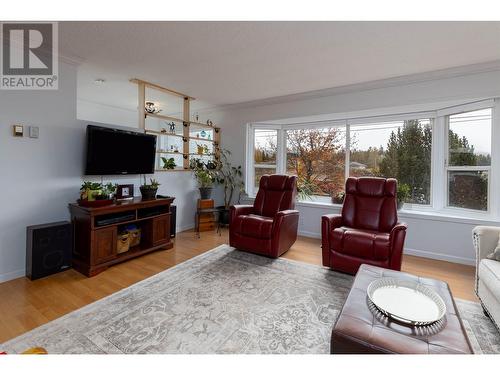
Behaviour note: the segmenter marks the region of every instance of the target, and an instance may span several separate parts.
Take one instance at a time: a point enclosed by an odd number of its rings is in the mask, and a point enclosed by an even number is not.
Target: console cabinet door
[[[154,246],[164,243],[170,242],[170,215],[163,215],[165,216],[158,217],[153,219],[152,231],[153,237],[152,241]]]
[[[94,231],[93,252],[92,250],[93,259],[93,264],[98,264],[112,259],[116,257],[117,236],[116,231],[116,227],[111,227],[109,228],[99,229]]]

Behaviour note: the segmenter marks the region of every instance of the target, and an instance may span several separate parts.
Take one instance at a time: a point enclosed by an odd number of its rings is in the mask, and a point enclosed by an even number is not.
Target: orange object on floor
[[[40,347],[35,347],[28,349],[20,354],[48,354],[48,353],[44,348]]]

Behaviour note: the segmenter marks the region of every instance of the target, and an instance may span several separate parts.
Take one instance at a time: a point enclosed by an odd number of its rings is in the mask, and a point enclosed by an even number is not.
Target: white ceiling
[[[136,105],[136,87],[127,81],[134,77],[150,81],[186,93],[199,99],[198,107],[237,103],[358,83],[496,60],[500,60],[500,22],[60,22],[60,53],[83,59],[78,78],[80,99],[134,109]],[[103,78],[107,81],[100,86],[94,83],[95,78]]]

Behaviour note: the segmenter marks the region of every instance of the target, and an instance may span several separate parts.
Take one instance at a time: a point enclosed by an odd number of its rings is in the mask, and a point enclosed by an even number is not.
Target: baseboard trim
[[[321,239],[321,234],[316,232],[305,231],[299,230],[298,233],[298,235],[306,237],[313,238]]]
[[[409,255],[425,258],[445,261],[449,262],[473,266],[475,265],[475,259],[468,258],[432,252],[420,250],[405,248],[404,250],[404,254]]]
[[[421,250],[406,248],[404,250],[404,254],[409,255],[425,258],[437,260],[447,261],[448,262],[475,266],[475,259],[454,256],[452,255],[443,254]],[[316,232],[304,231],[299,230],[298,234],[305,237],[312,238],[321,239],[321,234]]]
[[[26,276],[25,275],[25,269],[20,269],[22,270],[13,271],[2,274],[0,274],[0,283],[1,283],[15,279]]]
[[[189,225],[181,226],[177,227],[176,229],[176,233],[187,231],[195,228],[195,225],[193,224],[187,224]]]

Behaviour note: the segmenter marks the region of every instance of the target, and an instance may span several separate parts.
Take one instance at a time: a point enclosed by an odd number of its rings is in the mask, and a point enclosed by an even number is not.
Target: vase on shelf
[[[200,198],[203,199],[210,199],[211,194],[212,190],[212,187],[201,187],[199,188],[200,194]]]

